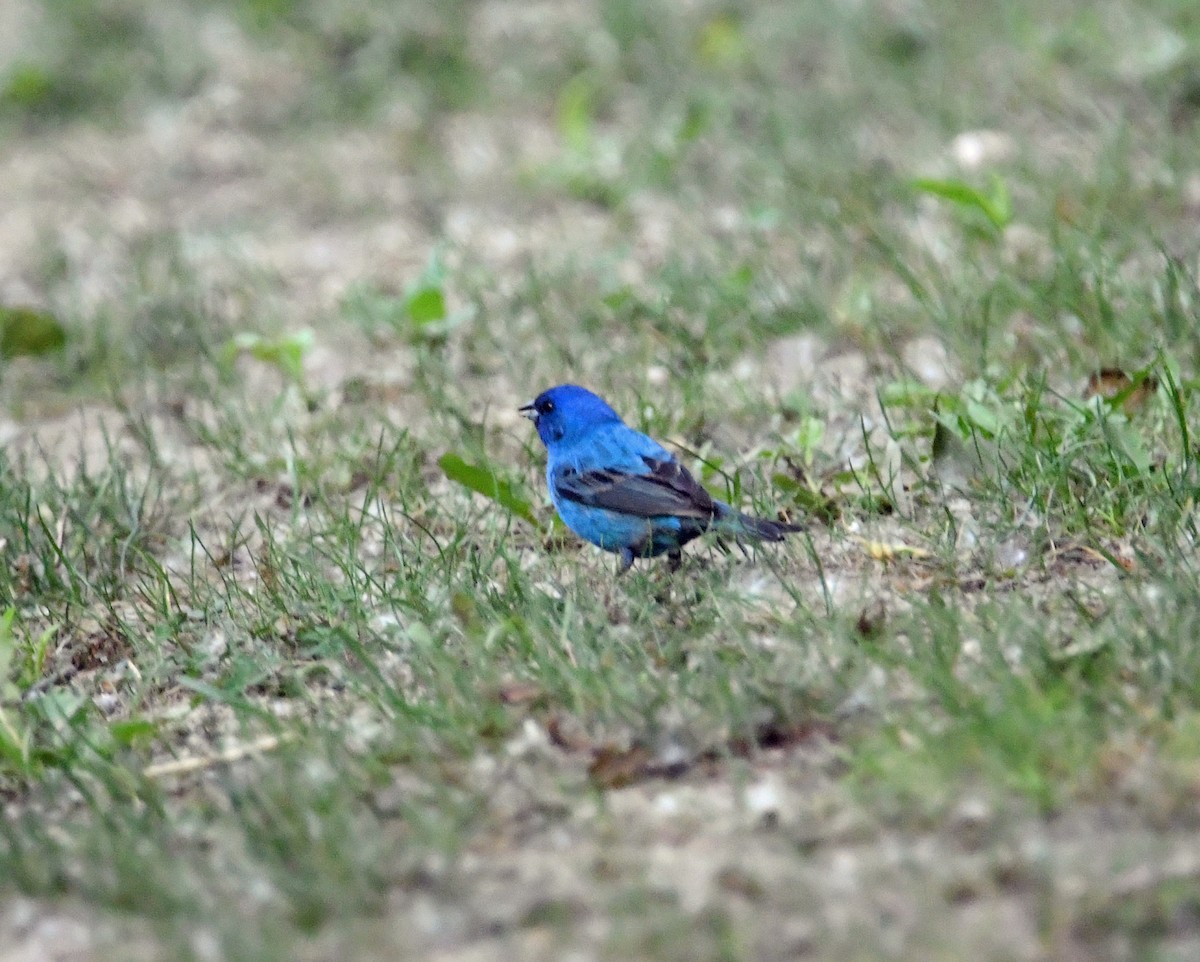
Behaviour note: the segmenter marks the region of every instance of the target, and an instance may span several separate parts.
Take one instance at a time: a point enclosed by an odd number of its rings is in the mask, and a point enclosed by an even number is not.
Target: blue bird
[[[550,388],[518,410],[532,421],[548,452],[547,477],[552,502],[565,524],[583,539],[620,556],[619,574],[628,570],[636,559],[667,554],[672,571],[680,564],[683,545],[709,530],[735,538],[781,542],[786,534],[802,530],[799,526],[750,516],[711,496],[669,451],[645,434],[630,428],[602,398],[579,386],[567,384]]]

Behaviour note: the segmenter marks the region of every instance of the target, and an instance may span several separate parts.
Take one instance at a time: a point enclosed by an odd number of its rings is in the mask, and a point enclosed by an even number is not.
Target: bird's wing
[[[618,468],[599,468],[582,470],[567,464],[555,471],[553,480],[558,494],[570,501],[640,517],[670,516],[712,519],[718,512],[715,502],[709,494],[682,465],[672,458],[663,459],[642,457],[647,469],[645,473],[634,473]]]

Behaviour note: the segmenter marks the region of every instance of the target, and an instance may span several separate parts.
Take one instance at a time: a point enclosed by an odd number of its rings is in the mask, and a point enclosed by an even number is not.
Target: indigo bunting
[[[620,556],[618,575],[628,570],[637,558],[647,558],[666,553],[672,571],[680,564],[682,546],[707,531],[730,536],[741,545],[744,538],[780,542],[786,534],[801,530],[800,526],[746,515],[710,495],[670,452],[648,436],[627,426],[603,399],[582,387],[567,384],[549,388],[519,411],[532,420],[548,453],[547,476],[552,502],[565,524],[583,539]]]

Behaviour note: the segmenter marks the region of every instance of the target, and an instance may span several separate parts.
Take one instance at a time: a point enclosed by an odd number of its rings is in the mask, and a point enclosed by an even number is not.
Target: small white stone
[[[742,382],[750,381],[755,378],[759,371],[759,366],[756,362],[749,358],[741,358],[733,365],[732,372],[735,379]]]
[[[1016,144],[1012,137],[1002,132],[990,130],[963,131],[952,140],[949,151],[957,164],[968,170],[973,170],[1010,159],[1016,153]]]
[[[779,816],[782,805],[781,793],[776,782],[773,778],[767,777],[746,788],[744,799],[747,810],[757,819],[772,820]]]
[[[680,809],[679,801],[676,795],[672,792],[665,792],[656,797],[654,804],[654,808],[658,814],[666,816],[673,816],[678,814]]]
[[[670,377],[668,369],[663,366],[659,365],[653,365],[647,368],[646,375],[646,379],[649,386],[656,387],[660,387],[667,384]]]

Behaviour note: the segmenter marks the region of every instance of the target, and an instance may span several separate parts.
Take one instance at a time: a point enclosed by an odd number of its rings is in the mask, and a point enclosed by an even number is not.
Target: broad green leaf
[[[51,314],[24,307],[0,307],[0,356],[8,358],[24,355],[37,356],[62,349],[66,341],[66,332],[60,322]]]
[[[879,397],[883,405],[887,407],[915,407],[924,409],[933,406],[939,397],[939,392],[916,380],[899,380],[886,384],[880,392]]]
[[[718,14],[708,21],[701,30],[696,45],[698,59],[707,66],[723,69],[729,69],[738,65],[745,59],[748,48],[744,33],[739,22],[728,14]]]
[[[1147,474],[1152,464],[1152,458],[1139,432],[1127,422],[1114,419],[1105,420],[1103,428],[1106,439],[1112,449],[1122,455],[1139,474]]]
[[[227,362],[231,362],[238,354],[245,353],[265,363],[273,365],[295,383],[303,380],[303,360],[314,344],[315,338],[312,330],[307,328],[271,339],[252,332],[244,332],[234,336],[225,347],[224,355]]]
[[[965,414],[974,426],[983,430],[993,437],[999,433],[1001,425],[999,417],[992,409],[974,400],[967,399],[965,403]]]
[[[606,307],[615,312],[620,312],[626,308],[638,305],[638,300],[633,290],[628,285],[623,285],[604,295],[600,300]]]
[[[945,199],[965,209],[975,209],[982,213],[997,231],[1005,228],[1012,220],[1011,199],[1004,183],[999,177],[993,176],[990,193],[985,193],[960,180],[918,179],[911,182],[912,189]]]
[[[498,503],[511,513],[536,526],[540,526],[531,504],[520,495],[512,483],[499,477],[490,468],[470,464],[457,454],[446,453],[438,461],[439,466],[448,478]]]
[[[592,81],[584,74],[578,74],[566,83],[559,94],[558,102],[557,119],[559,131],[568,147],[576,152],[585,153],[589,151],[592,145],[594,87]]]
[[[119,744],[128,746],[137,741],[149,738],[156,734],[159,728],[158,724],[150,720],[135,718],[111,723],[109,730],[114,740]]]
[[[444,293],[440,287],[430,286],[422,286],[415,289],[408,295],[406,304],[408,317],[414,325],[422,326],[444,320],[446,316],[446,307]]]
[[[54,95],[55,85],[54,77],[43,66],[27,63],[16,66],[9,74],[0,95],[0,99],[21,108],[36,108],[50,101]]]
[[[14,699],[20,694],[10,677],[16,661],[16,637],[12,627],[15,616],[15,609],[9,606],[0,617],[0,703]]]

